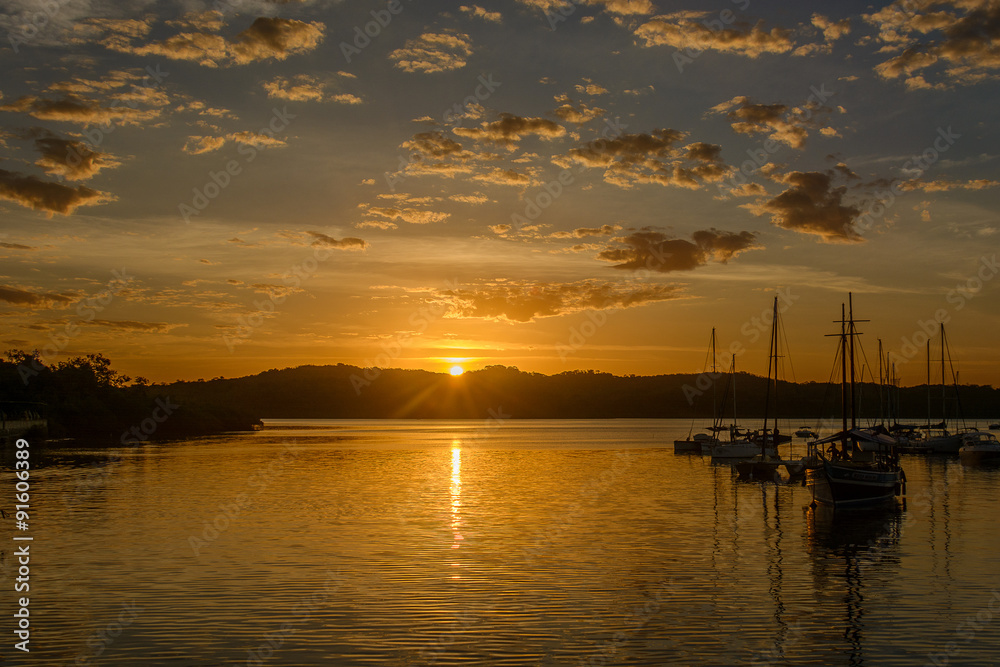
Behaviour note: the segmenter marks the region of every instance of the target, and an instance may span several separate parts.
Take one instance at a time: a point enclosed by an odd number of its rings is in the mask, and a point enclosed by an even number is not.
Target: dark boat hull
[[[824,460],[821,465],[806,471],[807,486],[811,487],[814,501],[836,507],[862,507],[880,504],[894,498],[902,481],[901,470],[883,471],[874,470],[866,466],[847,463],[834,463]]]
[[[702,453],[702,440],[674,440],[674,453]]]

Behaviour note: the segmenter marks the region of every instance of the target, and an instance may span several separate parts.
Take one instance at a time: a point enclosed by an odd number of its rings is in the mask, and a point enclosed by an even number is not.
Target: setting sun
[[[456,365],[449,368],[449,373],[453,376],[458,376],[462,375],[465,371],[461,366]]]

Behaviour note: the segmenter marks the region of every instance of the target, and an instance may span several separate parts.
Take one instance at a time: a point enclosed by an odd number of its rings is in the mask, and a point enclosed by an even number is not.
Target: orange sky
[[[158,381],[240,375],[300,364],[346,363],[436,370],[502,364],[545,373],[584,369],[640,374],[701,371],[713,326],[724,358],[735,351],[738,370],[766,373],[768,324],[761,319],[778,293],[788,340],[787,379],[824,381],[831,374],[840,304],[853,291],[869,366],[876,363],[878,337],[893,355],[905,385],[925,381],[925,334],[943,319],[961,381],[996,385],[1000,376],[997,239],[997,38],[984,27],[1000,19],[995,3],[939,2],[917,12],[897,3],[849,3],[823,8],[738,0],[705,10],[703,3],[521,0],[470,5],[321,3],[147,3],[79,1],[43,12],[28,2],[2,13],[4,70],[0,77],[0,341],[5,349],[40,349],[46,362],[102,351],[124,372]]]

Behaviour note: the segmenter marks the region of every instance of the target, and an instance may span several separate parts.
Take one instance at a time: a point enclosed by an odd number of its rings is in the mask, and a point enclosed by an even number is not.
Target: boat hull
[[[674,453],[701,453],[703,441],[687,440],[674,440]]]
[[[761,448],[759,444],[748,442],[743,443],[722,443],[715,446],[711,449],[712,461],[718,460],[749,459],[761,454]],[[769,446],[764,452],[766,456],[771,457],[777,456],[777,452],[776,448]]]
[[[901,470],[885,471],[873,470],[866,466],[847,463],[834,463],[824,460],[819,467],[806,469],[806,484],[812,489],[814,501],[836,507],[862,507],[876,505],[890,500],[897,494],[897,490],[902,482]]]
[[[959,456],[960,460],[963,465],[972,465],[993,464],[1000,463],[1000,449],[976,449],[963,447],[959,452]]]

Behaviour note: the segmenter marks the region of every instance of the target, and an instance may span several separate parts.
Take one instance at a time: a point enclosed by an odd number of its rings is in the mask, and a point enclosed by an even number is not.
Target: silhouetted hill
[[[419,370],[390,369],[378,371],[339,364],[335,366],[306,366],[265,372],[242,378],[172,383],[167,389],[181,402],[219,401],[222,396],[230,403],[263,418],[484,418],[499,410],[513,418],[562,418],[691,417],[712,418],[713,386],[716,398],[727,419],[733,414],[729,375],[721,374],[714,382],[706,375],[680,374],[648,376],[621,376],[591,371],[573,371],[550,375],[523,372],[513,367],[492,366],[457,377]],[[780,382],[770,404],[782,418],[836,417],[840,415],[841,386],[814,382],[798,383]],[[961,386],[960,390],[961,412],[967,419],[1000,418],[1000,391],[990,386]],[[767,382],[763,377],[740,373],[736,376],[738,418],[743,419],[763,417]],[[904,418],[927,416],[927,386],[891,389],[892,401]],[[870,383],[857,384],[856,392],[862,415],[876,417],[879,413],[879,386]],[[947,417],[953,420],[960,410],[952,387],[947,388]],[[941,388],[931,387],[933,420],[941,419]]]

